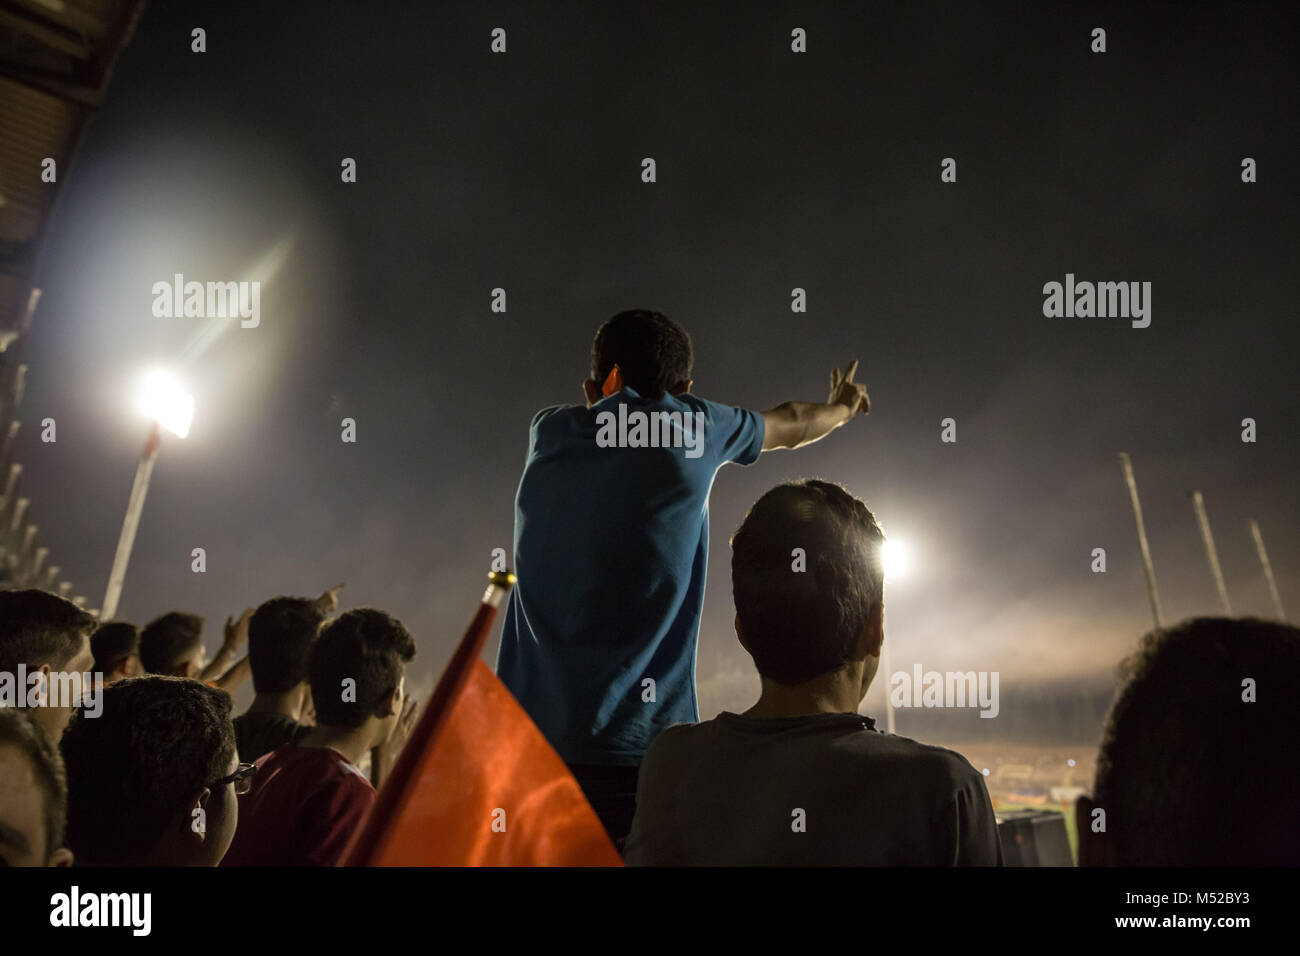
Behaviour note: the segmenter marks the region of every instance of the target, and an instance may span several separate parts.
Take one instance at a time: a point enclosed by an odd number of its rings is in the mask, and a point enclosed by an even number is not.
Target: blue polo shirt
[[[497,661],[498,675],[567,763],[637,765],[657,732],[675,723],[699,721],[695,677],[696,649],[705,588],[709,532],[708,497],[717,470],[729,461],[749,465],[761,454],[765,427],[760,413],[708,401],[688,394],[651,400],[628,387],[591,407],[564,405],[543,409],[531,421],[528,453],[515,502],[514,557],[518,582],[509,597]],[[679,413],[674,419],[657,418],[659,447],[645,447],[646,432],[636,433],[637,420],[662,412]],[[680,426],[699,421],[703,415],[702,442]],[[680,447],[674,447],[662,436],[681,433]],[[626,439],[621,446],[608,448],[611,438]]]

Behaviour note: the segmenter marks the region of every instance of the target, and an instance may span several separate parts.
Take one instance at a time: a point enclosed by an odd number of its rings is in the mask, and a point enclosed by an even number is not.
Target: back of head
[[[10,708],[0,708],[0,747],[12,746],[29,762],[41,793],[45,846],[44,858],[63,846],[66,812],[67,790],[66,777],[62,757],[45,732],[23,711]]]
[[[95,618],[72,602],[52,593],[35,589],[21,590],[0,590],[0,672],[16,673],[19,663],[31,669],[48,664],[55,670],[72,660],[83,647],[86,636],[95,626]]]
[[[602,325],[596,334],[591,351],[591,377],[594,382],[603,383],[614,366],[618,365],[625,384],[646,398],[659,398],[667,391],[692,378],[693,351],[690,337],[682,326],[658,312],[642,310],[632,310],[617,314]]]
[[[79,862],[90,865],[132,865],[146,858],[184,811],[187,801],[225,774],[236,750],[229,694],[193,680],[159,675],[125,679],[103,688],[102,714],[88,718],[81,709],[74,715],[61,741],[69,788],[67,823],[68,843]]]
[[[326,624],[312,648],[309,665],[310,682],[318,725],[352,728],[360,727],[370,716],[377,716],[382,702],[397,688],[403,677],[405,664],[413,658],[416,650],[413,638],[398,620],[375,608],[362,608],[348,611]],[[354,693],[344,693],[347,680],[352,680]]]
[[[865,504],[838,485],[818,480],[802,480],[779,485],[762,496],[751,508],[731,540],[733,596],[741,635],[762,677],[786,685],[794,685],[838,669],[852,658],[856,642],[866,630],[871,607],[883,601],[882,532]],[[805,570],[799,570],[797,548],[801,549]]]
[[[1300,765],[1292,753],[1300,732],[1300,630],[1283,624],[1247,619],[1200,618],[1145,636],[1137,652],[1121,665],[1122,684],[1108,716],[1098,757],[1093,803],[1105,811],[1109,862],[1120,865],[1259,865],[1300,863],[1300,825],[1294,812],[1300,788]],[[1254,686],[1253,702],[1245,685],[1249,680]]]
[[[315,600],[281,596],[265,602],[257,608],[249,623],[249,659],[255,691],[259,693],[281,693],[289,691],[307,679],[310,651],[325,617]]]
[[[201,616],[178,611],[174,611],[163,615],[148,624],[140,633],[139,652],[142,664],[146,671],[152,674],[170,675],[178,664],[200,644],[204,620]]]
[[[99,626],[91,636],[91,648],[94,659],[94,670],[104,674],[110,673],[127,658],[139,654],[140,632],[133,624],[123,621],[112,621]]]

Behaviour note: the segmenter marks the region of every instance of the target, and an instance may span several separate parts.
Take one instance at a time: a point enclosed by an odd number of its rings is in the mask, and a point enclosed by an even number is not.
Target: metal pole
[[[1163,611],[1158,594],[1154,570],[1144,526],[1138,493],[1130,459],[1126,453],[1120,453],[1119,456],[1125,480],[1130,494],[1138,539],[1143,560],[1147,588],[1155,625],[1158,630],[1164,628]]]
[[[124,579],[160,440],[159,427],[155,423],[146,442],[139,461],[124,520],[99,619],[103,621],[111,620],[117,610]]]
[[[1286,618],[1271,566],[1257,521],[1251,518],[1249,525],[1269,588],[1278,620],[1285,622]]]
[[[1202,493],[1198,490],[1193,492],[1193,502],[1210,569],[1218,590],[1220,602],[1225,615],[1232,616],[1232,611],[1215,546],[1204,504]]]

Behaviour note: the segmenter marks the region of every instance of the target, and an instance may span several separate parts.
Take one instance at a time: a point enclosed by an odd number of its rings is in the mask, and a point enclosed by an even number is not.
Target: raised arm
[[[240,649],[247,643],[249,624],[255,608],[247,608],[237,620],[227,619],[224,630],[223,644],[217,654],[199,675],[199,679],[205,681],[217,681],[233,669]],[[240,683],[242,677],[234,681]]]
[[[859,365],[856,358],[842,375],[838,367],[832,370],[830,396],[826,403],[785,402],[763,413],[765,428],[763,452],[780,448],[795,449],[815,442],[860,414],[868,414],[870,403],[865,386],[851,381]]]

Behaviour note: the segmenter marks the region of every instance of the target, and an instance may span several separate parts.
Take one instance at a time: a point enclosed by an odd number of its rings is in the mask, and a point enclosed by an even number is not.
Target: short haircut
[[[12,745],[29,760],[42,793],[42,808],[46,842],[46,858],[63,845],[67,803],[67,785],[64,764],[60,753],[46,734],[26,712],[10,708],[0,708],[0,745]]]
[[[658,312],[642,310],[632,310],[619,313],[604,323],[597,332],[591,348],[591,378],[602,385],[615,364],[619,366],[624,383],[644,397],[655,399],[678,384],[692,378],[693,351],[691,338],[682,326]]]
[[[140,633],[139,652],[143,667],[150,673],[168,675],[180,660],[200,645],[204,618],[198,615],[177,611],[173,611],[163,615],[148,624]]]
[[[32,669],[48,663],[53,669],[67,663],[82,649],[84,637],[95,627],[95,618],[72,602],[52,593],[35,589],[20,590],[0,590],[0,670],[15,674],[20,663]]]
[[[267,601],[257,608],[249,624],[249,659],[255,691],[273,693],[288,691],[307,679],[310,650],[325,617],[316,600],[281,596]]]
[[[61,742],[69,784],[67,828],[69,846],[79,862],[90,865],[133,865],[147,856],[196,793],[225,776],[236,749],[229,694],[195,680],[160,675],[124,679],[102,688],[102,714],[89,719],[80,708],[74,713]]]
[[[763,678],[790,686],[839,669],[853,657],[854,646],[867,627],[872,606],[883,601],[882,532],[866,505],[837,484],[816,480],[798,480],[773,487],[753,505],[731,540],[733,597],[743,640]],[[802,549],[806,569],[797,571],[795,549]]]
[[[404,665],[414,657],[416,650],[413,638],[399,621],[382,611],[371,608],[349,610],[325,625],[311,651],[309,670],[313,699],[318,724],[353,728],[361,726],[370,716],[378,716],[381,702],[397,688],[404,672]],[[355,700],[343,700],[343,682],[347,679],[355,680]]]
[[[140,647],[140,631],[135,625],[124,621],[113,621],[100,625],[91,636],[90,642],[96,671],[107,674],[123,661],[133,655],[138,655]]]
[[[1104,810],[1111,862],[1120,865],[1294,865],[1300,861],[1300,829],[1294,803],[1300,791],[1300,764],[1292,753],[1300,732],[1300,629],[1255,619],[1198,618],[1144,636],[1136,653],[1120,664],[1121,685],[1104,726],[1093,789],[1093,804]],[[1256,682],[1256,701],[1244,702],[1246,678]]]

